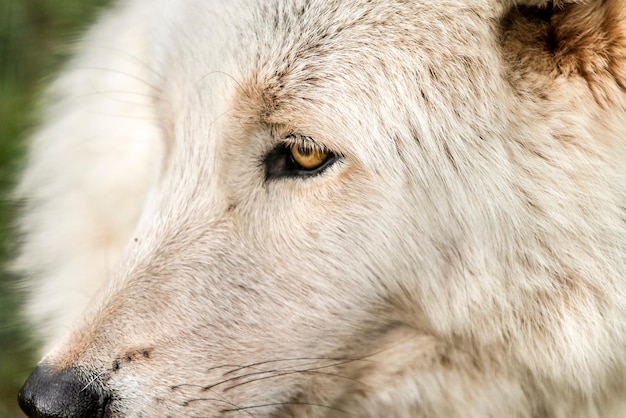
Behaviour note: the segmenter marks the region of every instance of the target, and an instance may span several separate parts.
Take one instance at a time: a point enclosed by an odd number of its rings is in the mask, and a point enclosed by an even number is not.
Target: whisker
[[[183,384],[179,384],[170,386],[170,390],[177,390],[181,388],[186,387],[197,388],[204,389],[204,386],[202,385],[195,384],[181,383]]]
[[[231,406],[238,408],[240,406],[228,400],[221,394],[212,390],[208,391],[212,393],[218,398],[198,398],[190,399],[182,403],[181,405],[186,406],[194,402],[207,401],[215,401],[225,403]],[[204,389],[201,385],[189,384],[177,384],[179,385],[170,386],[170,390],[176,390],[183,387],[189,387],[196,388],[204,390]],[[243,411],[253,418],[257,418],[253,414],[248,411]]]
[[[139,92],[126,91],[120,90],[97,90],[92,92],[73,96],[70,97],[70,99],[78,99],[83,98],[100,95],[108,96],[111,95],[118,95],[136,96],[148,98],[154,98],[151,95]]]
[[[233,367],[240,368],[243,366],[237,365],[221,365],[217,366],[211,367],[205,370],[208,372],[214,370],[216,370],[222,368],[229,368]],[[224,374],[223,375],[227,374],[231,372],[228,372]]]
[[[254,379],[251,379],[247,381],[233,385],[223,390],[225,391],[254,381],[267,379],[290,374],[319,370],[331,367],[334,367],[358,361],[360,359],[349,359],[331,364],[308,369],[295,370],[283,369],[279,369],[267,370],[249,373],[224,380],[215,384],[208,386],[207,389],[211,389],[223,384],[253,376],[271,373],[279,373],[269,376],[265,376]]]
[[[313,361],[320,361],[324,360],[337,362],[323,367],[324,368],[354,362],[362,361],[367,362],[375,362],[370,358],[395,348],[398,346],[416,338],[417,337],[410,337],[406,339],[398,342],[391,346],[378,351],[376,351],[364,356],[355,358],[343,357],[300,357],[281,359],[275,359],[257,362],[237,367],[237,368],[223,374],[223,376],[248,368],[253,368],[260,365],[283,362],[308,360]],[[221,367],[227,367],[225,366],[218,366],[207,370],[210,370]],[[273,370],[277,372],[282,370]],[[309,369],[313,371],[317,369]],[[308,364],[304,364],[305,367]],[[246,376],[244,375],[240,377]]]
[[[106,373],[104,372],[102,372],[95,375],[94,376],[81,390],[80,392],[82,392],[86,390],[95,380],[100,378],[101,377]]]
[[[245,365],[229,371],[223,374],[223,376],[248,368],[253,368],[257,366],[268,364],[283,362],[298,361],[330,361],[339,362],[349,360],[359,360],[357,359],[352,359],[345,357],[341,358],[325,357],[297,357],[299,358],[276,359],[258,362]],[[306,366],[309,364],[316,364],[314,363],[303,364]]]
[[[256,409],[260,408],[277,406],[294,405],[298,405],[319,407],[328,409],[346,414],[350,416],[356,416],[356,415],[345,410],[327,405],[314,403],[302,402],[278,402],[276,403],[271,403],[241,407],[234,409],[225,409],[221,411],[222,413],[227,412],[241,411],[249,409]]]
[[[280,371],[278,370],[271,370],[269,371],[261,371],[248,374],[240,376],[238,376],[223,380],[217,383],[207,386],[203,387],[202,391],[207,391],[224,384],[233,381],[245,378],[254,375],[271,373]]]
[[[194,398],[196,399],[191,399],[184,402],[181,405],[185,407],[194,402],[200,402],[204,401],[213,402],[218,402],[227,404],[233,407],[235,408],[232,410],[240,410],[244,412],[253,418],[256,418],[251,412],[247,411],[245,407],[242,407],[234,403],[230,402],[226,400],[215,398]]]
[[[110,72],[122,75],[140,82],[141,83],[150,88],[157,93],[161,93],[161,89],[145,80],[135,75],[131,74],[118,70],[110,68],[102,67],[78,67],[77,70],[96,71],[101,71]]]
[[[149,71],[153,74],[159,76],[161,75],[151,66],[145,61],[136,56],[129,53],[123,50],[109,46],[96,44],[97,43],[84,43],[87,45],[94,48],[94,49],[98,49],[110,51],[126,57],[131,59],[137,63],[141,64],[145,69]]]
[[[334,363],[313,368],[296,370],[284,369],[262,370],[257,372],[249,373],[227,379],[222,381],[205,387],[206,390],[212,389],[225,383],[232,382],[249,377],[273,373],[273,375],[254,378],[232,385],[224,389],[224,392],[240,386],[257,381],[298,373],[312,373],[323,369],[340,366],[351,363],[361,361],[374,361],[367,359],[394,348],[415,338],[411,337],[403,341],[397,343],[392,346],[359,358],[350,358],[330,359],[335,361]],[[327,358],[296,358],[294,359],[282,359],[253,363],[249,365],[242,366],[223,374],[225,376],[231,373],[248,368],[253,368],[260,365],[279,362],[303,360],[317,360],[321,359],[330,360]],[[364,383],[354,379],[354,381],[364,384]],[[340,374],[336,377],[342,377]],[[344,376],[347,379],[352,379]]]
[[[273,375],[260,377],[247,380],[230,386],[224,389],[223,392],[225,392],[237,387],[242,386],[249,383],[288,375],[299,374],[313,374],[326,375],[341,378],[355,382],[359,383],[368,387],[370,386],[356,379],[345,376],[339,374],[331,373],[319,372],[314,369],[309,370],[302,370],[280,371]]]
[[[373,389],[373,387],[358,379],[353,378],[336,373],[325,372],[321,372],[313,370],[309,370],[311,371],[304,371],[300,373],[306,374],[310,374],[326,376],[338,378],[356,383],[357,383],[368,388]]]
[[[208,76],[216,74],[225,76],[232,80],[239,88],[241,92],[247,93],[243,87],[243,85],[231,75],[226,72],[219,70],[215,70],[204,74],[205,75],[201,76],[197,83],[198,84],[202,83]]]

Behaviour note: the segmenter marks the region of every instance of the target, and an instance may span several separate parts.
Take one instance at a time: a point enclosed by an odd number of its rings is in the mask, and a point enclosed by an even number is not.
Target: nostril
[[[54,370],[44,364],[39,364],[27,380],[18,395],[18,399],[21,409],[31,418],[103,418],[108,398],[104,390],[97,384],[91,384],[79,376],[76,371],[72,369]]]

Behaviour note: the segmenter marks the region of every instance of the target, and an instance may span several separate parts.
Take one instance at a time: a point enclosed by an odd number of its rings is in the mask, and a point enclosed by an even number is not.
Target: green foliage
[[[21,297],[17,279],[6,272],[6,264],[14,253],[15,235],[11,229],[15,213],[20,209],[9,200],[10,191],[14,184],[23,158],[26,135],[36,119],[36,102],[41,93],[42,87],[72,50],[69,46],[80,32],[94,17],[107,0],[0,0],[0,418],[22,417],[16,404],[16,393],[36,361],[26,329],[18,314]]]

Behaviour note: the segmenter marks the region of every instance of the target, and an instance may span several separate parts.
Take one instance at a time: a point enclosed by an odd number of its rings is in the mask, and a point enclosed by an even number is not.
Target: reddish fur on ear
[[[564,74],[579,74],[591,83],[595,82],[597,77],[602,77],[609,74],[624,88],[626,57],[626,2],[619,0],[597,1],[586,4],[571,4],[555,10],[550,23],[552,30],[551,36],[555,47],[554,55],[557,68]]]
[[[609,91],[617,86],[622,91],[626,90],[626,0],[596,0],[589,2],[533,2],[541,6],[513,6],[502,22],[502,42],[504,54],[516,74],[525,79],[530,73],[547,76],[552,80],[558,77],[578,77],[585,80],[598,103],[605,106],[612,95]]]

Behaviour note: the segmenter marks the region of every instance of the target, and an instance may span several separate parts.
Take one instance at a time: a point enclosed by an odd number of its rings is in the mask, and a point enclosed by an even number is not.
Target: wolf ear
[[[505,58],[513,69],[513,73],[525,78],[531,75],[542,75],[553,79],[557,77],[576,78],[586,81],[598,101],[608,94],[606,87],[610,84],[626,91],[626,0],[587,0],[581,1],[553,0],[506,0],[507,11],[501,20],[501,42]]]
[[[519,6],[538,7],[562,7],[566,4],[577,3],[582,3],[586,0],[504,0],[505,5],[509,7]]]

